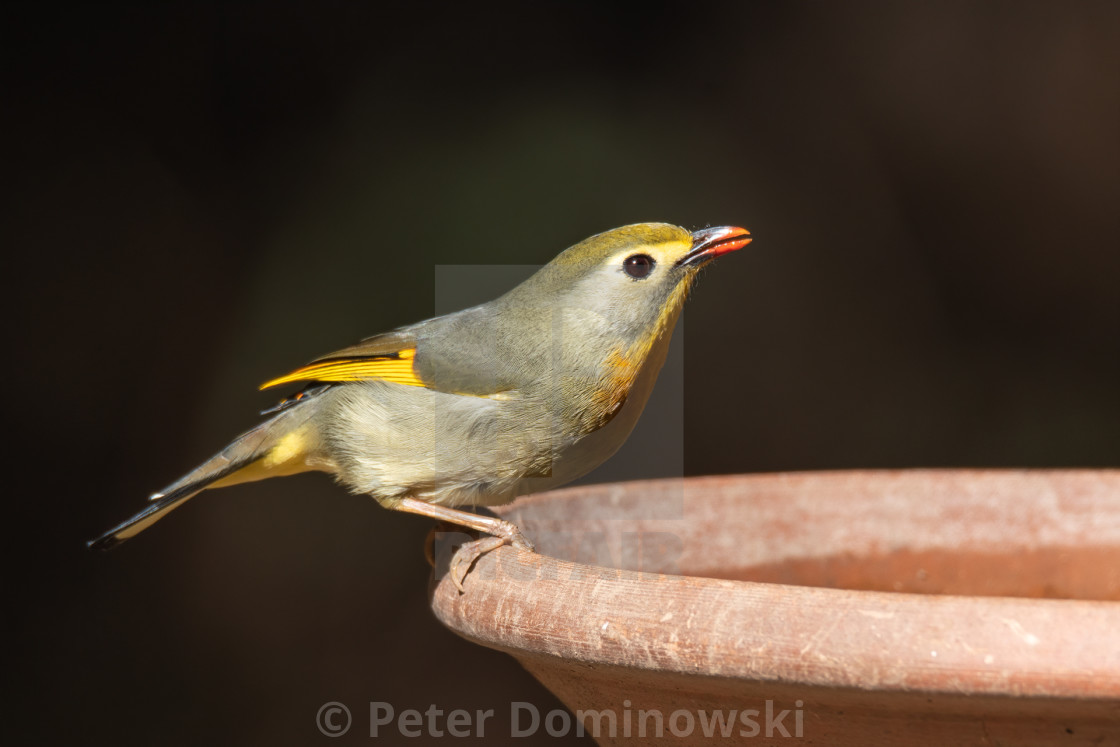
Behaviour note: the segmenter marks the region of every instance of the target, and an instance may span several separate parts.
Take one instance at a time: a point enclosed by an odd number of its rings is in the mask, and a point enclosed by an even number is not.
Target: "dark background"
[[[747,225],[757,241],[706,273],[685,315],[683,437],[685,474],[908,466],[1120,466],[1120,5],[1104,2],[434,5],[291,4],[53,7],[4,11],[4,271],[13,353],[6,367],[8,573],[5,729],[22,743],[147,744],[324,744],[313,719],[323,701],[344,701],[356,714],[349,741],[367,740],[363,703],[498,710],[492,733],[501,736],[510,701],[557,705],[512,659],[462,642],[437,624],[426,605],[425,519],[390,514],[314,475],[267,482],[201,496],[165,522],[105,557],[87,553],[82,542],[139,508],[145,497],[221,446],[275,399],[254,390],[261,381],[358,338],[433,314],[437,265],[541,263],[584,236],[633,221]],[[609,476],[664,475],[663,464],[629,448]]]

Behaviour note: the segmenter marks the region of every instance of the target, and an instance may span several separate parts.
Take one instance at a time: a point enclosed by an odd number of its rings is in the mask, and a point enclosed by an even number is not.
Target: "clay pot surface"
[[[833,745],[1058,744],[1120,744],[1120,471],[1013,471],[907,470],[746,475],[635,482],[569,488],[522,499],[498,512],[518,524],[537,545],[537,554],[505,547],[481,558],[467,577],[463,595],[438,573],[432,591],[432,607],[443,624],[472,641],[512,654],[567,705],[602,745],[660,742],[797,743]]]

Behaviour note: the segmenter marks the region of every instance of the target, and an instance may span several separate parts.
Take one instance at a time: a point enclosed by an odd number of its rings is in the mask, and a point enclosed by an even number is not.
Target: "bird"
[[[727,225],[691,231],[666,223],[640,223],[602,232],[569,247],[515,288],[490,302],[372,336],[263,383],[261,389],[300,384],[301,388],[261,414],[269,417],[176,481],[150,496],[148,507],[86,544],[105,550],[141,532],[202,491],[307,471],[326,471],[351,492],[370,495],[384,508],[420,515],[466,527],[485,535],[460,547],[452,559],[448,573],[459,592],[475,559],[505,544],[532,552],[533,545],[513,522],[464,510],[468,507],[503,505],[519,496],[556,487],[584,475],[610,457],[628,437],[648,399],[664,360],[676,321],[700,270],[717,257],[744,247],[753,240],[748,230]]]

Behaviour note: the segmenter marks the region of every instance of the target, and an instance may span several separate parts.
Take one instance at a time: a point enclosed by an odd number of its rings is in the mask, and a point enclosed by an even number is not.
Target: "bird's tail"
[[[316,469],[326,469],[325,463],[318,457],[319,437],[311,419],[322,403],[317,399],[307,398],[283,409],[275,416],[235,439],[220,452],[175,482],[150,497],[151,503],[147,508],[87,543],[91,549],[106,550],[139,533],[203,490]]]

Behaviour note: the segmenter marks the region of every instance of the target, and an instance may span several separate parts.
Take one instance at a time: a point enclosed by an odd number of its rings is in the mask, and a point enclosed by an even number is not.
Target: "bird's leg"
[[[503,544],[508,543],[517,548],[532,551],[534,547],[524,536],[516,525],[511,522],[495,517],[486,516],[434,504],[422,500],[405,497],[396,505],[395,509],[424,516],[480,531],[503,539]]]
[[[433,504],[415,498],[403,498],[395,509],[424,516],[462,526],[492,535],[462,545],[452,560],[449,572],[453,583],[460,592],[464,592],[463,579],[476,559],[482,555],[508,543],[516,548],[533,551],[533,546],[524,536],[518,527],[511,522],[498,518],[485,516]]]

